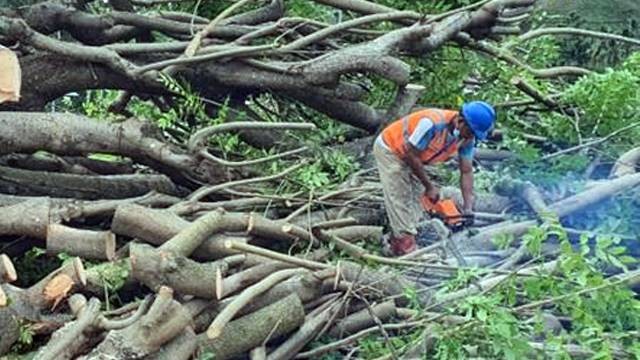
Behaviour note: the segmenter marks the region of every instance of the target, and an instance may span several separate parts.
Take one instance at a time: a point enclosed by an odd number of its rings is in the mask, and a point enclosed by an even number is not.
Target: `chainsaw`
[[[458,208],[455,202],[451,199],[439,199],[434,202],[424,193],[421,198],[421,202],[424,209],[434,218],[438,219],[449,229],[451,233],[457,232],[461,230],[465,227],[473,225],[474,220],[474,216],[463,214]],[[443,240],[444,248],[450,252],[456,259],[461,266],[468,266],[467,262],[450,236],[446,236]]]
[[[464,227],[473,225],[474,217],[473,215],[462,214],[455,202],[451,199],[440,199],[434,202],[424,193],[421,198],[421,203],[423,207],[432,217],[440,219],[444,224],[454,232],[461,231]]]

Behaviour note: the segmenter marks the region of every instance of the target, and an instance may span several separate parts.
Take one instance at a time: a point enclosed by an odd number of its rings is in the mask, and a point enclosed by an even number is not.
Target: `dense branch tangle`
[[[111,88],[126,90],[134,94],[170,95],[158,81],[161,72],[182,78],[207,97],[222,98],[228,95],[242,97],[267,91],[286,96],[339,120],[372,132],[393,112],[373,108],[362,101],[365,93],[342,76],[348,74],[375,74],[391,81],[402,88],[409,82],[410,66],[400,56],[422,56],[437,49],[460,34],[469,33],[479,40],[491,36],[499,17],[513,10],[526,9],[536,0],[501,0],[485,1],[437,16],[393,9],[365,2],[319,2],[326,5],[358,12],[365,15],[334,24],[326,24],[313,19],[286,17],[286,4],[281,0],[270,0],[254,10],[242,12],[247,2],[237,3],[208,24],[206,19],[186,13],[160,12],[159,16],[139,14],[118,6],[106,14],[97,14],[54,1],[0,11],[0,43],[6,45],[19,44],[18,51],[32,47],[36,51],[23,55],[32,60],[25,65],[23,101],[12,108],[35,110],[68,92],[94,88],[97,81]],[[64,89],[56,88],[55,84],[38,82],[38,75],[53,59],[64,59],[77,65],[76,74],[70,74],[71,69],[55,69],[57,77],[69,79]],[[392,30],[380,31],[378,25],[385,22],[395,24]],[[161,42],[153,41],[160,33],[171,40]],[[53,35],[60,30],[66,35],[60,38]],[[404,96],[404,92],[399,90],[398,97]]]

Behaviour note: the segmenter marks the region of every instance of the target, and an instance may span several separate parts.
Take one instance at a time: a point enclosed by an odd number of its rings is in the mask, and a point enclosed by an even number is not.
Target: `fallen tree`
[[[593,71],[572,66],[536,68],[514,43],[534,42],[542,34],[565,34],[558,28],[534,30],[510,43],[503,38],[519,34],[534,10],[535,0],[488,0],[429,14],[366,1],[319,0],[303,4],[333,18],[295,16],[298,5],[280,0],[212,4],[157,0],[59,2],[54,0],[0,8],[0,43],[16,53],[23,69],[21,97],[0,104],[0,328],[0,354],[33,352],[36,359],[70,359],[317,358],[332,351],[335,358],[491,357],[520,358],[565,354],[584,358],[600,352],[619,358],[630,357],[640,322],[637,315],[638,272],[623,246],[636,240],[626,231],[621,238],[599,231],[597,226],[616,223],[607,207],[637,211],[638,149],[626,149],[612,167],[600,159],[601,146],[638,125],[626,123],[608,134],[582,134],[581,121],[591,120],[585,110],[553,91]],[[387,226],[382,189],[369,150],[383,127],[425,102],[432,103],[437,83],[415,84],[416,73],[439,73],[430,62],[451,51],[484,56],[514,72],[487,74],[481,65],[455,84],[456,100],[440,99],[434,103],[453,108],[462,87],[476,97],[479,87],[508,86],[490,94],[505,101],[495,106],[506,111],[500,131],[505,143],[478,149],[474,223],[458,232],[433,217],[420,228],[421,249],[407,256],[393,259],[382,252]],[[530,132],[532,122],[551,127],[542,112],[571,117],[577,144]],[[451,162],[427,170],[442,187],[441,196],[462,203]],[[548,164],[574,153],[588,154],[592,163],[583,175],[553,168]],[[562,190],[540,184],[545,171],[561,173]],[[570,33],[637,44],[634,39],[572,29]],[[560,333],[566,337],[553,349],[541,344]],[[536,82],[564,78],[543,92]],[[582,341],[597,327],[596,342]],[[534,143],[537,159],[525,151]],[[518,173],[539,166],[543,171]],[[625,218],[630,229],[638,220]],[[382,98],[372,87],[384,88]],[[26,334],[37,340],[27,345]]]

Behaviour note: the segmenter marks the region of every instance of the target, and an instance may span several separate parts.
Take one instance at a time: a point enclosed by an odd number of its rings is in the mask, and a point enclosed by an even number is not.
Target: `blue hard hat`
[[[480,101],[472,101],[463,104],[461,111],[462,117],[473,133],[477,140],[481,141],[486,139],[490,130],[492,129],[496,118],[496,113],[494,108],[486,102]]]

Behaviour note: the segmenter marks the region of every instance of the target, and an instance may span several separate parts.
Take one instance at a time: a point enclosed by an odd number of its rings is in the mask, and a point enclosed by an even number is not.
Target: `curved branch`
[[[548,35],[564,35],[585,36],[599,38],[609,40],[613,40],[630,44],[637,46],[640,46],[640,39],[636,39],[614,34],[569,27],[551,27],[549,28],[542,28],[530,31],[518,37],[518,42],[522,42],[529,41],[538,37]],[[514,44],[510,45],[514,47]]]
[[[285,52],[299,49],[322,40],[336,33],[374,22],[378,22],[392,20],[406,19],[411,18],[414,12],[408,11],[396,11],[386,13],[369,15],[336,24],[317,31],[311,34],[296,40],[280,48],[278,52]]]
[[[364,0],[312,0],[315,2],[319,3],[339,9],[353,11],[358,13],[367,14],[372,14],[392,12],[398,11],[397,9],[378,4]],[[423,16],[417,12],[413,12],[412,19],[417,20],[421,19]]]
[[[275,123],[253,122],[243,122],[239,121],[237,122],[227,123],[203,128],[192,135],[187,144],[188,149],[191,153],[195,153],[199,148],[203,147],[209,137],[215,134],[231,131],[247,129],[260,129],[271,130],[275,129],[282,130],[312,130],[317,127],[311,123]]]
[[[0,16],[0,32],[15,40],[27,43],[38,49],[45,50],[65,56],[80,60],[102,64],[119,73],[135,78],[133,71],[135,65],[122,58],[115,52],[107,48],[86,46],[60,41],[39,33],[30,28],[25,21]]]
[[[214,339],[219,337],[227,323],[247,304],[256,297],[273,287],[275,285],[293,276],[303,274],[309,271],[305,269],[295,268],[293,269],[286,269],[273,273],[256,284],[249,287],[232,300],[216,317],[207,329],[206,334],[209,339]]]
[[[497,59],[521,68],[529,72],[537,78],[555,78],[563,76],[582,76],[591,74],[591,71],[580,67],[566,66],[555,67],[544,69],[536,69],[518,59],[512,54],[504,50],[484,41],[474,41],[469,35],[461,33],[457,35],[456,40],[460,44],[469,48]]]
[[[266,44],[268,45],[263,45],[240,47],[231,48],[229,49],[202,55],[187,57],[180,57],[161,61],[145,65],[137,68],[134,73],[138,75],[153,70],[159,70],[171,66],[182,65],[215,60],[223,58],[255,56],[266,51],[276,48],[276,44]]]
[[[197,201],[210,194],[225,188],[233,186],[250,184],[252,183],[269,181],[283,177],[305,165],[305,163],[303,162],[290,167],[286,169],[279,173],[267,176],[233,181],[221,184],[203,187],[199,189],[192,193],[189,197],[189,201]]]
[[[201,150],[198,154],[205,159],[224,166],[230,167],[234,167],[247,166],[259,164],[279,159],[293,155],[305,152],[310,149],[306,146],[300,148],[256,159],[241,161],[230,161],[216,157],[205,150]]]

